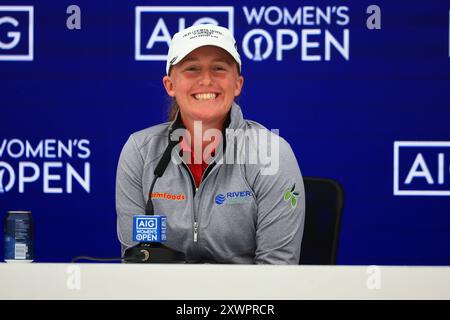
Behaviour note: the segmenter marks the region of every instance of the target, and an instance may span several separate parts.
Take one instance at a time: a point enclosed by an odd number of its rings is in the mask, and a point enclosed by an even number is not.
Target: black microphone
[[[184,253],[170,248],[158,242],[140,242],[140,243],[125,250],[124,256],[119,258],[99,258],[87,256],[78,256],[71,260],[72,263],[77,262],[79,260],[86,260],[102,262],[122,261],[128,263],[185,263],[186,259]],[[171,159],[171,155],[172,149],[180,142],[171,140],[170,141],[163,154],[154,171],[155,176],[151,184],[149,191],[149,197],[145,209],[145,216],[154,216],[154,210],[151,195],[157,179],[163,175]],[[169,137],[171,137],[173,129],[171,129]]]
[[[146,204],[145,210],[145,214],[148,215],[154,215],[154,211],[153,204],[151,200],[151,195],[155,184],[157,179],[161,177],[164,173],[171,159],[171,155],[172,149],[180,142],[171,140],[170,141],[163,154],[154,171],[155,176],[150,187],[149,192],[149,197]]]
[[[130,248],[126,249],[123,260],[124,262],[139,263],[185,263],[185,255],[184,253],[170,248],[158,242],[140,242],[140,243]],[[171,159],[172,149],[180,142],[171,140],[170,141],[163,154],[154,171],[154,178],[149,189],[148,198],[145,209],[145,215],[154,215],[154,207],[151,199],[151,195],[157,179],[162,177]]]
[[[171,157],[172,149],[180,142],[176,140],[170,140],[170,141],[163,154],[161,158],[154,171],[155,176],[159,178],[163,175],[171,159]]]

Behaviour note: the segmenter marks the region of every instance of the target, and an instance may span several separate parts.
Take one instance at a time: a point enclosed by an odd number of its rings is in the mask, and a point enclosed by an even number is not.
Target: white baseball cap
[[[241,70],[241,60],[237,48],[236,42],[233,36],[229,30],[223,27],[210,24],[202,24],[189,27],[175,34],[172,39],[167,58],[166,67],[166,74],[169,74],[170,67],[178,63],[192,51],[200,47],[210,45],[219,47],[225,50],[232,56],[239,66],[239,70]]]

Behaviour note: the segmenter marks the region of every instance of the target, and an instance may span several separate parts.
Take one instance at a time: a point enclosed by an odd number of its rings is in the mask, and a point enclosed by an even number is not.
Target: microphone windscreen
[[[135,215],[133,218],[133,241],[140,242],[158,242],[158,243],[167,241],[167,233],[166,216],[158,215]]]

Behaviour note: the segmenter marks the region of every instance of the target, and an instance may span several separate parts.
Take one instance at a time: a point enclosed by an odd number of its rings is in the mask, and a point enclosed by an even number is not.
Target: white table
[[[263,266],[241,265],[181,265],[159,264],[144,265],[134,264],[12,264],[0,263],[0,299],[102,299],[197,300],[289,300],[316,299],[450,299],[450,267],[368,266]]]

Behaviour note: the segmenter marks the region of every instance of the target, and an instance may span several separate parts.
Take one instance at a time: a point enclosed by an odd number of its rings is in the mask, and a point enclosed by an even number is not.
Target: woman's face
[[[167,92],[171,97],[175,97],[180,108],[181,116],[184,121],[202,121],[205,123],[212,123],[223,121],[230,109],[235,97],[239,95],[241,91],[243,83],[243,77],[238,74],[237,65],[233,58],[224,50],[218,47],[212,46],[203,46],[193,51],[180,62],[171,68],[170,76],[166,76],[162,79]]]

